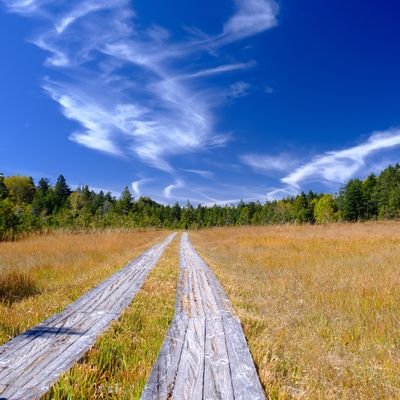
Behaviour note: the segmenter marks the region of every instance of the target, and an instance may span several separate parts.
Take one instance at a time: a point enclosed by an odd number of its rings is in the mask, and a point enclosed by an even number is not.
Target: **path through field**
[[[188,400],[211,399],[246,399],[250,400],[265,399],[265,397],[238,318],[233,310],[230,302],[216,278],[191,245],[186,232],[181,238],[181,267],[176,305],[174,318],[157,360],[142,395],[141,400],[171,399]]]
[[[87,293],[69,306],[62,312],[57,314],[0,347],[0,399],[34,399],[45,393],[61,374],[72,366],[95,342],[97,336],[107,328],[113,320],[117,319],[125,308],[129,305],[143,284],[150,270],[154,267],[164,251],[173,238],[173,233],[165,241],[152,247],[124,268]]]

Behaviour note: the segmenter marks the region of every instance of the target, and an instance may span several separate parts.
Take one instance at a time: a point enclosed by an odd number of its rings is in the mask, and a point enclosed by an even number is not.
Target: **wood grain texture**
[[[51,317],[0,347],[0,399],[36,399],[46,392],[62,373],[69,369],[95,342],[97,337],[109,326],[111,322],[119,317],[123,311],[131,302],[143,284],[148,274],[155,265],[174,236],[172,233],[165,241],[152,247],[122,269],[101,283],[64,309],[64,311]]]
[[[215,276],[194,249],[186,232],[182,236],[180,250],[180,261],[181,265],[174,319],[141,397],[142,400],[164,400],[171,399],[182,400],[219,399],[261,400],[266,398],[261,385],[239,321],[227,296]]]

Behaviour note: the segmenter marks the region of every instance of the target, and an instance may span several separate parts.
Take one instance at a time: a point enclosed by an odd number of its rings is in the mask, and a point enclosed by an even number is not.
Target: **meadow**
[[[379,399],[400,398],[400,274],[400,224],[395,222],[367,223],[362,224],[282,225],[259,227],[214,228],[189,232],[192,242],[216,275],[230,298],[240,319],[263,386],[270,399]],[[60,310],[150,246],[167,235],[166,231],[106,231],[93,233],[59,233],[43,236],[35,236],[15,242],[0,243],[0,339],[2,343]],[[119,320],[114,322],[79,363],[63,375],[44,399],[87,398],[139,398],[173,316],[179,263],[178,252],[179,234],[166,251],[138,294]]]
[[[0,345],[48,317],[62,310],[69,304],[116,271],[143,251],[166,236],[168,232],[151,230],[143,231],[113,231],[108,231],[76,234],[60,232],[41,236],[33,236],[14,242],[0,242]]]
[[[190,233],[192,242],[216,274],[231,300],[240,318],[263,385],[271,399],[379,399],[400,398],[400,273],[400,223],[335,224],[323,226],[298,225],[232,228],[217,228]]]

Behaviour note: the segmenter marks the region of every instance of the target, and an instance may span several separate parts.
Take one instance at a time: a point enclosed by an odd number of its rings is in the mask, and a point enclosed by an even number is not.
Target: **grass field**
[[[229,296],[240,318],[263,385],[271,399],[400,399],[400,223],[339,224],[323,226],[283,226],[231,228],[220,228],[190,232],[192,242],[216,274]],[[147,231],[143,232],[110,232],[86,234],[60,234],[30,238],[12,243],[0,243],[0,339],[1,343],[61,309],[151,245],[166,236],[166,232]],[[138,399],[157,355],[173,315],[179,261],[178,252],[179,237],[166,251],[132,304],[77,365],[62,377],[45,399],[104,399]]]
[[[271,399],[400,399],[400,224],[395,222],[318,226],[282,226],[276,227],[211,229],[190,233],[192,241],[217,275],[228,294],[242,322],[246,336],[262,382]]]
[[[178,249],[179,239],[175,238],[149,276],[141,290],[119,320],[113,323],[110,329],[99,338],[96,344],[85,356],[82,361],[77,364],[68,372],[61,377],[58,382],[43,399],[64,399],[139,399],[152,367],[157,357],[170,323],[173,317],[179,268]]]
[[[156,231],[130,232],[123,232],[110,231],[101,233],[71,234],[61,233],[44,236],[37,236],[14,242],[0,242],[0,345],[15,336],[55,313],[60,311],[73,301],[152,245],[166,236],[167,232]]]

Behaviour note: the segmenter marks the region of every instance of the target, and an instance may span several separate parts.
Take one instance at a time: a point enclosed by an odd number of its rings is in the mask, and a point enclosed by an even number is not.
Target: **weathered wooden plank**
[[[230,316],[228,317],[223,317],[228,352],[232,379],[232,383],[235,395],[235,399],[248,399],[261,400],[265,399],[264,393],[260,382],[249,350],[239,321],[236,317]]]
[[[203,391],[204,365],[204,359],[205,355],[204,351],[205,337],[205,318],[190,318],[188,321],[188,325],[181,355],[172,392],[172,398],[175,399],[190,400],[201,399]]]
[[[129,305],[133,298],[144,282],[148,274],[175,235],[170,235],[165,241],[152,247],[135,260],[67,307],[64,311],[49,318],[8,343],[0,347],[0,394],[2,399],[32,399],[39,398],[56,381],[60,374],[72,366],[95,342],[98,335],[105,330],[114,319],[118,318],[124,309]]]
[[[208,399],[242,399],[247,400],[266,399],[260,383],[239,321],[229,300],[215,276],[196,252],[190,242],[186,233],[181,238],[180,257],[181,269],[179,279],[175,316],[156,362],[141,397],[142,400],[189,399],[193,400]],[[184,325],[181,321],[187,321]]]
[[[148,400],[155,400],[168,398],[174,386],[177,372],[181,357],[186,334],[188,326],[188,318],[184,315],[178,315],[172,322],[155,365],[152,371],[144,390],[142,394],[142,398]]]
[[[226,339],[222,317],[206,318],[206,331],[205,354],[204,388],[204,394],[203,398],[208,399],[216,398],[221,399],[233,399],[233,389],[228,354],[226,344]]]
[[[50,341],[51,344],[44,347],[40,342],[40,350],[28,351],[25,356],[20,357],[18,364],[12,373],[6,377],[2,377],[2,383],[11,384],[23,391],[29,388],[40,386],[48,375],[53,375],[54,370],[65,364],[65,360],[75,361],[72,357],[73,351],[70,350],[73,345],[78,346],[83,344],[89,347],[92,343],[92,337],[86,333],[91,329],[98,328],[104,325],[106,321],[110,322],[112,319],[107,314],[107,319],[100,315],[94,315],[86,313],[76,315],[76,321],[79,321],[79,332],[72,334],[68,332],[61,334],[55,334],[56,340]],[[35,341],[31,344],[35,347]],[[15,376],[20,372],[19,376]]]

